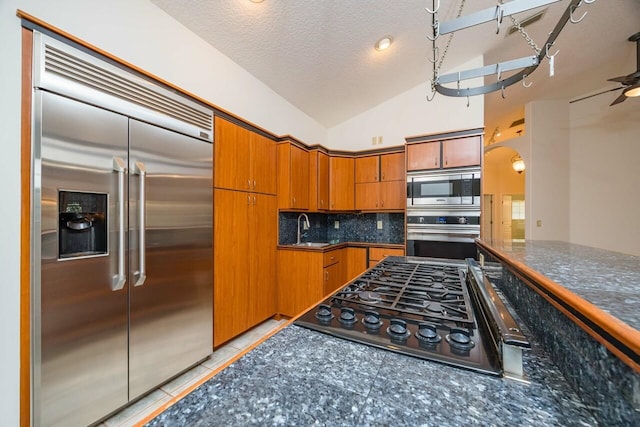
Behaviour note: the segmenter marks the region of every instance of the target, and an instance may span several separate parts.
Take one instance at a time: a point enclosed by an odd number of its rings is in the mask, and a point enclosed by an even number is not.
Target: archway
[[[525,240],[525,180],[526,168],[518,173],[514,168],[514,162],[520,158],[519,153],[510,147],[497,147],[485,151],[483,169],[483,191],[481,235],[484,240]]]

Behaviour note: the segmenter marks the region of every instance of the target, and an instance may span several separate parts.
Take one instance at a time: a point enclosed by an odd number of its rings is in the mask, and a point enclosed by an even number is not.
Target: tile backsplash
[[[300,230],[303,234],[300,241],[327,242],[337,243],[342,242],[358,242],[375,243],[404,244],[404,228],[405,218],[403,213],[378,213],[344,214],[307,213],[310,224],[309,230]],[[291,244],[296,242],[297,236],[297,222],[300,212],[279,212],[279,244]],[[382,228],[377,228],[380,221]],[[339,228],[335,228],[337,220]]]

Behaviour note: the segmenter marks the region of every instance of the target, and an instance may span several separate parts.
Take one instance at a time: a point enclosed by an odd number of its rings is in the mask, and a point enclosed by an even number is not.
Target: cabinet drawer
[[[340,262],[341,250],[337,249],[338,250],[334,250],[327,252],[326,251],[323,255],[323,267],[326,267],[336,263]]]
[[[404,249],[391,248],[371,247],[369,250],[369,261],[379,261],[383,259],[388,256],[404,256]]]

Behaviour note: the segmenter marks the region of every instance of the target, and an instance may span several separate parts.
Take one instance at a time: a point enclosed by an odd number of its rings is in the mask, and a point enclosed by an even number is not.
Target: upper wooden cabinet
[[[276,147],[275,142],[267,138],[219,117],[215,117],[214,164],[214,187],[256,192],[268,194],[276,194],[276,177],[273,171],[276,160]]]
[[[380,181],[399,181],[397,180],[405,181],[406,177],[405,164],[405,152],[399,153],[385,154],[380,156]]]
[[[317,150],[309,152],[309,174],[310,178],[309,185],[309,209],[313,211],[329,210],[329,156],[326,154]]]
[[[355,182],[358,183],[405,180],[405,157],[404,153],[393,153],[380,155],[361,157],[355,159]]]
[[[415,170],[434,169],[440,168],[440,160],[441,156],[440,149],[440,141],[435,141],[433,142],[427,142],[416,144],[407,145],[407,170],[411,171]]]
[[[411,144],[407,145],[407,170],[411,171],[418,170],[463,167],[480,165],[481,161],[482,147],[480,135],[466,137]]]
[[[356,179],[355,190],[355,209],[360,210],[403,210],[406,204],[405,163],[404,153],[394,153],[375,156],[362,157],[355,160]]]
[[[374,156],[360,157],[355,159],[355,182],[357,183],[378,182],[380,174],[380,156]]]
[[[277,148],[278,158],[278,207],[281,209],[309,209],[309,186],[310,182],[309,173],[309,152],[289,142],[279,144]]]
[[[329,189],[330,203],[329,209],[342,211],[349,210],[354,210],[355,206],[355,189],[354,174],[355,164],[353,158],[337,157],[331,156],[329,160],[329,177],[330,185]]]
[[[447,140],[442,141],[442,164],[443,168],[448,168],[470,166],[481,165],[481,136],[472,136],[470,137]]]

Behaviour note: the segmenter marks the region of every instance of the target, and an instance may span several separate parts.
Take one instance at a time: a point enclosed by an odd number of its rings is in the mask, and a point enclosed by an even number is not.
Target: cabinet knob
[[[248,205],[252,204],[251,203],[251,196],[247,196],[248,201]]]
[[[247,180],[247,188],[250,189],[251,189],[251,180]]]
[[[384,201],[381,201],[381,207],[384,207]]]
[[[325,271],[325,281],[328,281],[329,279],[329,272],[327,271]]]
[[[292,206],[295,206],[296,200],[295,196],[292,200]]]
[[[253,189],[257,188],[256,187],[256,182],[257,181],[253,180]]]

